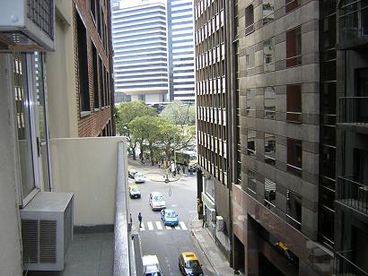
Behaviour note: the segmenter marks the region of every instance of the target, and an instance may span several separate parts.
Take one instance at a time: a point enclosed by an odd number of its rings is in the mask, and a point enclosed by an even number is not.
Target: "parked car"
[[[144,173],[138,172],[134,175],[135,184],[136,183],[143,183],[145,182],[145,178],[143,174]]]
[[[149,203],[153,211],[154,210],[161,210],[165,208],[166,208],[166,204],[163,195],[159,192],[151,192],[149,196]]]
[[[158,259],[156,255],[146,255],[142,257],[143,269],[144,275],[149,276],[161,276],[162,274]]]
[[[161,220],[162,220],[164,225],[167,226],[177,226],[179,223],[178,215],[177,214],[174,210],[170,209],[165,209],[161,210]]]
[[[202,265],[200,264],[198,259],[195,253],[193,252],[184,252],[179,255],[178,265],[179,269],[183,275],[203,275]]]
[[[133,169],[134,170],[128,170],[128,177],[132,179],[134,179],[134,177],[137,172]]]
[[[137,186],[138,185],[130,185],[129,188],[129,194],[130,198],[133,198],[131,199],[136,198],[134,199],[138,198],[141,198],[141,193]]]

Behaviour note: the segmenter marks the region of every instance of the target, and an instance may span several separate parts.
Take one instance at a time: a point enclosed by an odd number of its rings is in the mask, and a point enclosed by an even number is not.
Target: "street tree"
[[[161,113],[161,116],[170,122],[181,127],[183,129],[185,125],[194,125],[195,123],[195,107],[194,105],[184,104],[183,102],[179,101],[174,101],[170,103],[169,103]]]
[[[116,126],[117,130],[120,135],[126,136],[130,146],[133,152],[133,159],[135,159],[135,151],[137,144],[137,140],[132,141],[131,132],[129,127],[129,123],[138,117],[149,115],[150,116],[157,116],[156,112],[154,108],[147,105],[142,101],[131,101],[133,102],[122,103],[117,106],[116,117]]]
[[[163,120],[163,119],[156,116],[145,115],[145,116],[138,117],[133,120],[129,123],[129,128],[131,132],[133,139],[139,142],[141,149],[141,155],[140,157],[143,161],[143,157],[144,149],[147,147],[152,165],[154,165],[154,153],[157,147],[156,146],[160,136],[160,126]]]

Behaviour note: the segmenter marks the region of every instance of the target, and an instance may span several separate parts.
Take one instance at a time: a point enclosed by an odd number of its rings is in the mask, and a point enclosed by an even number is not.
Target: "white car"
[[[135,183],[144,183],[145,181],[145,175],[144,177],[143,173],[141,173],[137,172],[134,176]]]
[[[156,255],[146,255],[142,257],[142,261],[143,265],[144,275],[157,276],[158,276],[162,275],[158,259]]]
[[[162,209],[166,208],[166,203],[163,196],[160,192],[151,192],[149,196],[149,203],[151,207],[152,210],[162,210]]]

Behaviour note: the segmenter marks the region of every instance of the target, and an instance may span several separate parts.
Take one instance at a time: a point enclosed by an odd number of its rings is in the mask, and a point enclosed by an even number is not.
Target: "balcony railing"
[[[339,202],[355,209],[363,213],[368,215],[368,185],[365,185],[344,177],[339,176],[337,184],[337,202]]]
[[[363,270],[351,261],[346,257],[343,255],[347,253],[338,252],[335,252],[334,269],[335,275],[368,275],[368,272]]]
[[[368,97],[343,97],[339,99],[339,108],[340,114],[339,119],[339,123],[347,123],[364,125],[365,123],[368,127]]]

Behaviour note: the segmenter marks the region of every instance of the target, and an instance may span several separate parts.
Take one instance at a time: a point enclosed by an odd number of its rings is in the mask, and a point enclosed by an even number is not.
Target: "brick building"
[[[56,16],[56,51],[48,56],[47,77],[47,83],[49,94],[48,102],[52,111],[49,116],[51,137],[71,137],[110,136],[115,134],[113,118],[113,103],[114,105],[112,78],[112,54],[110,13],[110,2],[97,0],[91,1],[77,1],[59,1]],[[56,63],[62,66],[51,66]]]

